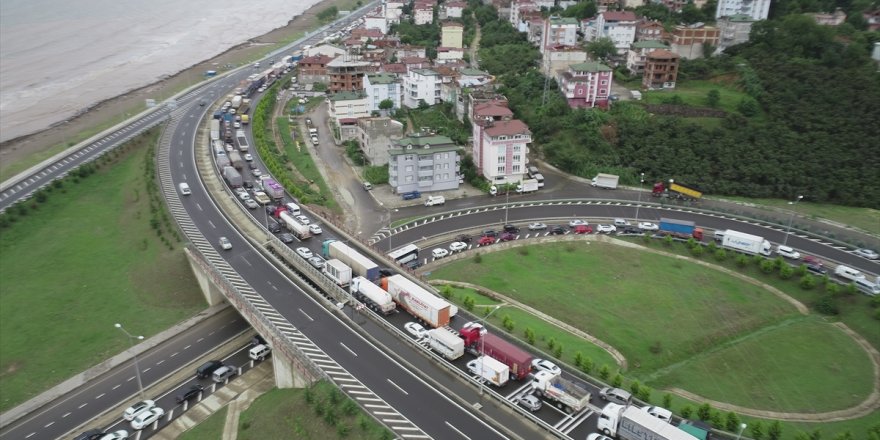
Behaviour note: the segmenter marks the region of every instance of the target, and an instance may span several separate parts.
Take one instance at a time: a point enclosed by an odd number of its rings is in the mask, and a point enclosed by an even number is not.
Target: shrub
[[[505,314],[503,318],[502,323],[503,326],[508,332],[512,332],[514,330],[515,324],[513,320],[509,315]]]
[[[736,413],[731,411],[727,413],[726,418],[725,424],[724,428],[729,432],[733,433],[734,432],[738,432],[740,427],[740,423],[741,423],[740,419]]]
[[[690,249],[690,251],[691,255],[696,258],[700,258],[703,254],[704,250],[702,246],[696,246]]]
[[[478,264],[482,262],[482,257],[480,253],[476,253],[473,259],[474,263]]]
[[[779,277],[785,280],[790,279],[794,274],[795,270],[790,265],[786,264],[779,268]]]
[[[663,395],[663,407],[667,409],[672,410],[672,398],[671,394],[667,393]]]
[[[705,421],[710,421],[712,414],[712,406],[708,403],[704,403],[698,407],[697,412],[697,416],[700,420]]]
[[[652,391],[650,387],[643,385],[639,388],[638,398],[646,403],[651,403],[651,397]]]
[[[587,357],[582,361],[581,367],[580,365],[582,371],[587,374],[591,374],[594,368],[594,362],[591,358]],[[877,315],[880,316],[880,314]]]
[[[344,438],[345,436],[346,438],[349,433],[351,429],[348,425],[344,423],[340,423],[337,427],[337,432],[338,436]]]
[[[673,237],[670,235],[666,235],[663,239],[663,244],[668,247],[672,245],[674,241]]]
[[[452,287],[449,285],[444,285],[441,289],[441,294],[444,298],[448,300],[452,297],[453,293]]]
[[[713,254],[714,258],[718,261],[722,261],[726,260],[727,256],[726,250],[722,249],[717,249]]]
[[[564,351],[564,347],[561,343],[556,345],[556,346],[553,350],[553,354],[555,358],[560,359],[561,359],[562,355]]]
[[[769,274],[775,271],[777,267],[775,261],[771,260],[764,259],[760,264],[760,269],[763,273],[768,274]]]
[[[530,345],[534,345],[536,337],[534,331],[530,328],[526,328],[524,331],[524,336],[527,341]]]
[[[584,359],[582,352],[578,351],[575,354],[574,358],[574,362],[575,366],[580,367],[581,367]]]
[[[809,274],[801,276],[799,283],[800,287],[805,290],[810,290],[816,287],[817,282],[815,277]]]
[[[782,437],[782,427],[780,422],[777,420],[771,423],[768,428],[767,432],[767,436],[768,440],[780,440]]]
[[[550,350],[554,350],[556,346],[557,342],[556,342],[555,338],[551,337],[548,341],[547,343],[548,347]]]
[[[642,235],[643,242],[648,245],[651,241],[652,237],[651,233],[647,232]]]
[[[829,282],[825,284],[825,290],[830,296],[835,297],[840,293],[840,285],[834,282]]]
[[[463,301],[463,305],[468,311],[472,311],[474,307],[475,303],[474,299],[471,297],[465,297]]]
[[[747,256],[743,255],[738,255],[735,260],[738,267],[743,267],[747,266],[749,262],[749,258]]]
[[[623,376],[619,373],[615,375],[615,376],[612,380],[611,385],[614,387],[618,388],[622,385],[623,381]]]
[[[641,385],[637,379],[630,384],[630,390],[633,396],[638,396]]]
[[[607,380],[610,375],[610,369],[607,364],[603,364],[600,368],[598,373],[600,378],[604,381],[605,380]]]
[[[681,417],[685,419],[689,419],[692,415],[693,413],[693,409],[688,405],[687,405],[682,408],[681,413]]]
[[[836,299],[832,295],[828,294],[829,295],[824,295],[817,300],[814,305],[814,309],[821,314],[833,316],[839,314],[839,309],[836,303]]]
[[[763,422],[759,420],[752,422],[750,429],[750,435],[752,439],[757,440],[763,440],[764,436],[764,431]]]

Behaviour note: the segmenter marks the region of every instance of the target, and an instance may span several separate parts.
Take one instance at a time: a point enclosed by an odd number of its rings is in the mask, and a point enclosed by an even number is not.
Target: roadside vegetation
[[[4,226],[0,239],[0,277],[4,284],[0,298],[0,386],[3,390],[0,411],[5,411],[56,384],[128,348],[130,340],[112,326],[119,321],[132,333],[149,337],[194,314],[204,307],[203,298],[183,253],[180,238],[165,211],[165,205],[155,186],[154,160],[152,146],[157,142],[158,130],[151,130],[92,165],[83,168],[2,216]]]
[[[228,410],[228,405],[221,408],[197,425],[181,434],[178,440],[213,440],[222,439]]]

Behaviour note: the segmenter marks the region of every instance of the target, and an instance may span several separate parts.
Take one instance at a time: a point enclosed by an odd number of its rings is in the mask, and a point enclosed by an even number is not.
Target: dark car
[[[200,378],[205,378],[210,377],[213,372],[217,369],[224,365],[220,360],[212,360],[205,363],[197,369],[197,376]]]
[[[250,346],[253,347],[259,345],[266,345],[266,342],[264,338],[258,334],[253,337],[250,342]]]
[[[561,227],[563,226],[556,225],[549,228],[549,233],[551,234],[560,235],[564,235],[566,232],[565,228]]]
[[[468,243],[468,244],[472,242],[472,237],[466,234],[462,234],[458,236],[457,236],[454,241],[465,242],[463,243]]]
[[[248,165],[249,169],[253,170],[258,168],[258,165],[252,161],[248,163]]]
[[[510,224],[504,225],[503,232],[507,233],[516,234],[520,232],[520,229],[514,225]]]
[[[617,233],[622,234],[641,235],[642,233],[640,229],[636,227],[630,226],[626,226],[621,230]]]
[[[287,243],[292,243],[295,239],[293,235],[289,233],[283,233],[278,235],[278,237],[282,242]]]
[[[481,235],[483,237],[489,237],[496,238],[498,237],[498,233],[494,230],[490,230],[484,230]]]
[[[389,277],[395,275],[396,273],[393,269],[387,268],[379,268],[379,273],[381,277]]]
[[[412,191],[410,192],[406,192],[401,195],[403,200],[411,200],[416,199],[421,197],[421,193],[418,191]]]
[[[182,403],[191,399],[198,396],[202,392],[203,388],[201,385],[193,385],[188,388],[181,394],[176,396],[176,403]]]
[[[422,265],[419,259],[414,259],[409,261],[404,264],[408,269],[414,270],[418,268]]]
[[[75,437],[74,440],[94,440],[99,438],[104,435],[103,431],[99,429],[91,429],[84,432]]]
[[[499,239],[499,241],[511,241],[516,239],[516,238],[515,234],[509,232],[505,232],[503,233],[502,233]]]
[[[250,181],[243,181],[242,185],[244,188],[251,189],[253,188],[253,183]]]
[[[276,233],[281,232],[282,228],[280,224],[276,221],[270,218],[269,218],[267,223],[267,229],[271,232]]]

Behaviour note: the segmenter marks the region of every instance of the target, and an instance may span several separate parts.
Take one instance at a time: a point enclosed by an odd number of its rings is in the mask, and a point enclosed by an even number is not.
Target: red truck
[[[476,356],[487,355],[503,363],[509,367],[510,379],[519,380],[527,378],[531,369],[532,355],[513,344],[499,337],[489,333],[481,323],[469,322],[459,330],[459,335],[464,341],[466,349]]]

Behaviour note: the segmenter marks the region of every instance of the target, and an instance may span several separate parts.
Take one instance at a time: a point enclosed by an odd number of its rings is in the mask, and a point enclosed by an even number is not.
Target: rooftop
[[[353,100],[361,99],[366,98],[366,94],[361,91],[342,91],[331,95],[329,99],[334,102]]]
[[[496,121],[490,126],[486,127],[485,133],[491,137],[502,136],[510,136],[518,134],[530,134],[528,126],[522,121],[514,119],[515,120],[503,121]]]
[[[655,59],[677,59],[681,57],[677,54],[668,50],[663,49],[659,49],[649,52],[647,55],[648,58]]]
[[[669,46],[661,41],[655,40],[645,40],[643,41],[638,41],[632,44],[632,49],[652,49],[650,48],[659,49],[667,49]]]
[[[375,74],[368,74],[367,76],[370,84],[390,84],[396,82],[396,78],[392,75],[385,73],[377,73]]]
[[[638,19],[634,12],[628,11],[607,11],[602,14],[606,22],[613,21],[637,21]]]
[[[586,62],[582,63],[573,64],[569,66],[570,70],[577,72],[602,72],[611,71],[612,69],[600,63],[596,62]]]

